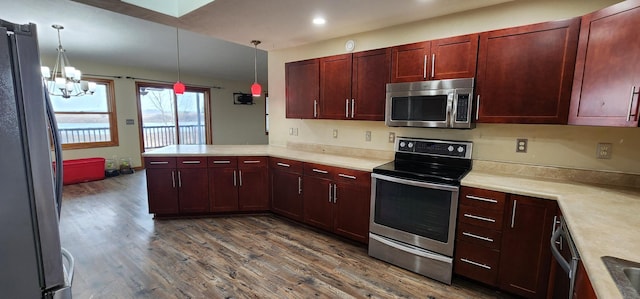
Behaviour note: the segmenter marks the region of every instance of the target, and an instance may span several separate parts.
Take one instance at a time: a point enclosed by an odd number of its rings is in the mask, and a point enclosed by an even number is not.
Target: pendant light
[[[262,89],[261,85],[257,82],[257,46],[262,42],[258,40],[254,40],[250,42],[254,45],[254,82],[251,87],[252,96],[255,97],[260,97]]]
[[[178,29],[176,26],[176,40],[177,58],[177,62],[178,80],[173,86],[174,93],[177,95],[182,95],[185,91],[185,86],[180,80],[180,61],[179,40]]]

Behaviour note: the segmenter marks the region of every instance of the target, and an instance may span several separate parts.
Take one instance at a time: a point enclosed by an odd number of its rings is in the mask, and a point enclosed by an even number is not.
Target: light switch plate
[[[365,140],[366,142],[370,142],[371,140],[371,131],[366,131],[365,134]]]

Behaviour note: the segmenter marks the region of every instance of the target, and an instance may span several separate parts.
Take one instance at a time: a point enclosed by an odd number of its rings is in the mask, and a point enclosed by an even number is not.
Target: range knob
[[[409,142],[408,145],[409,148],[413,148],[414,144],[413,142]]]
[[[454,151],[454,147],[451,145],[449,145],[447,149],[448,149],[449,152],[453,152]]]
[[[406,143],[403,141],[400,142],[400,147],[402,148],[406,146]]]
[[[460,153],[464,152],[464,147],[460,146],[457,148],[458,153],[459,152]]]

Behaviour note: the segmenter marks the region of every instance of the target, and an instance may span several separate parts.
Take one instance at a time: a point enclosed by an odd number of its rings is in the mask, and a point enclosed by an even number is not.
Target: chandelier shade
[[[66,55],[66,51],[61,44],[60,30],[64,29],[64,27],[60,25],[52,25],[53,28],[57,30],[58,40],[57,57],[53,70],[46,66],[41,66],[41,71],[45,85],[50,95],[66,98],[81,96],[89,94],[93,94],[96,88],[96,83],[82,80],[82,72],[71,65]]]
[[[262,92],[262,88],[260,84],[257,81],[257,46],[262,42],[258,40],[254,40],[250,42],[254,45],[254,82],[251,87],[251,92],[253,97],[260,97]]]

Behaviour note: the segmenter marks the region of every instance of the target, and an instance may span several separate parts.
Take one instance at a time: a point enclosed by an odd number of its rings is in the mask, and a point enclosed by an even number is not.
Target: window
[[[114,84],[113,80],[87,78],[86,80],[94,82],[97,84],[94,94],[77,97],[73,97],[66,99],[60,96],[50,96],[58,125],[58,130],[60,134],[63,149],[73,149],[116,146],[118,145],[118,140],[116,114],[114,91]]]
[[[209,89],[186,86],[186,91],[181,95],[176,95],[171,85],[154,83],[136,82],[140,121],[139,121],[142,143],[142,152],[150,149],[177,144],[205,144],[210,143],[210,138]]]

